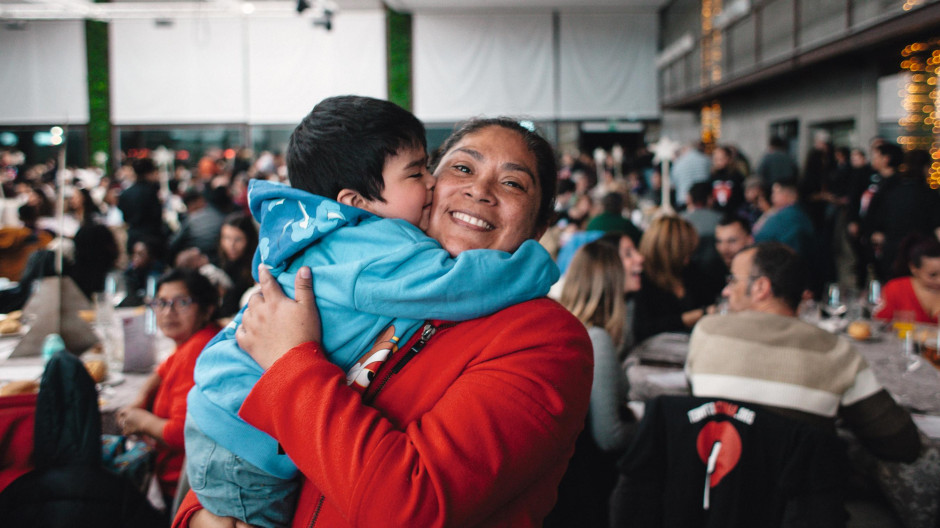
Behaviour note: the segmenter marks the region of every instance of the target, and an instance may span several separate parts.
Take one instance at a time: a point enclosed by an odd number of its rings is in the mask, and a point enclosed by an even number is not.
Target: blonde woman
[[[677,216],[667,215],[655,219],[644,234],[639,249],[645,260],[644,267],[645,279],[636,301],[636,315],[634,327],[637,341],[641,341],[653,335],[664,332],[688,332],[702,316],[715,311],[712,301],[703,291],[707,286],[707,281],[698,276],[698,271],[689,266],[698,243],[698,236],[693,226],[687,221]]]
[[[627,379],[617,351],[625,339],[629,339],[630,325],[625,325],[628,311],[626,295],[639,289],[643,260],[630,237],[613,234],[582,246],[573,256],[559,301],[587,327],[594,351],[594,377],[586,426],[578,440],[575,453],[559,489],[558,503],[543,525],[547,528],[570,526],[607,527],[607,500],[616,481],[616,461],[631,439],[636,419],[626,407],[628,388]]]

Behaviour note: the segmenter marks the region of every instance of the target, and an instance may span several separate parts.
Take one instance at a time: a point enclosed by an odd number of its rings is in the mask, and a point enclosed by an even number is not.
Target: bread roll
[[[18,319],[6,318],[0,321],[0,334],[6,335],[11,334],[15,334],[21,331],[22,325]]]
[[[85,366],[95,383],[99,383],[106,379],[107,375],[107,365],[105,361],[101,360],[90,360],[85,362]]]
[[[858,320],[860,321],[854,321],[850,323],[847,329],[848,336],[858,340],[865,340],[871,338],[871,328],[869,322]]]

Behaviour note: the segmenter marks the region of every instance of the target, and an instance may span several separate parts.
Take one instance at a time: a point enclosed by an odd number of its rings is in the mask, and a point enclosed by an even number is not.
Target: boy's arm
[[[514,253],[492,250],[468,250],[453,258],[434,240],[426,238],[414,241],[386,255],[380,255],[363,263],[354,273],[335,281],[331,273],[328,280],[317,280],[316,288],[318,298],[343,298],[353,292],[353,308],[357,311],[376,314],[394,314],[398,317],[420,319],[466,320],[490,314],[517,303],[544,296],[559,276],[558,268],[547,251],[536,241],[528,240]],[[314,279],[324,279],[319,270],[314,270]]]

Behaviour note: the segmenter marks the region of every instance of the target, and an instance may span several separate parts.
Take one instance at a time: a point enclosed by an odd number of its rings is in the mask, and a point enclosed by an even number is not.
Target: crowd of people
[[[940,303],[940,195],[925,185],[931,157],[876,138],[865,153],[816,140],[801,169],[788,153],[784,142],[774,137],[756,167],[733,145],[684,146],[671,170],[672,193],[664,197],[662,176],[644,147],[625,160],[621,150],[560,156],[538,135],[507,119],[471,120],[428,156],[423,124],[388,102],[352,97],[325,99],[295,129],[286,156],[210,153],[194,167],[160,167],[149,158],[128,159],[114,174],[68,169],[62,188],[55,163],[23,168],[11,151],[2,152],[4,226],[0,235],[1,274],[17,285],[0,290],[0,313],[22,308],[36,280],[55,273],[55,252],[66,254],[63,270],[88,297],[103,290],[109,273],[119,272],[127,288],[126,306],[150,304],[162,330],[178,348],[156,371],[137,400],[118,415],[125,432],[159,439],[158,477],[168,505],[172,501],[186,448],[193,491],[183,502],[175,525],[199,527],[229,516],[262,527],[294,523],[427,525],[450,520],[499,525],[606,525],[606,501],[617,479],[616,461],[634,437],[637,419],[626,405],[628,388],[622,363],[636,343],[664,332],[694,333],[688,369],[693,395],[747,399],[751,392],[710,384],[718,341],[775,349],[814,340],[826,368],[853,369],[843,384],[820,387],[800,378],[765,380],[756,364],[721,363],[751,385],[784,383],[833,394],[824,406],[798,401],[755,401],[794,419],[832,425],[837,417],[850,421],[879,456],[910,461],[920,448],[909,418],[865,372],[864,361],[839,339],[798,325],[799,303],[821,295],[829,282],[865,289],[872,280],[885,284],[879,316],[890,319],[899,311],[915,312],[917,320],[936,324]],[[746,330],[777,325],[792,339],[779,342]],[[277,500],[239,492],[260,484],[279,491]],[[724,319],[713,315],[749,311],[766,314]],[[64,215],[56,215],[57,192],[65,195]]]

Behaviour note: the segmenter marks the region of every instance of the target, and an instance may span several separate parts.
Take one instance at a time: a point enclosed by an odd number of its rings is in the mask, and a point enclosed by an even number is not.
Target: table
[[[99,385],[99,401],[102,420],[102,433],[107,434],[121,434],[120,428],[117,424],[115,416],[117,411],[131,403],[137,396],[150,374],[149,372],[111,372],[105,382]],[[9,380],[40,379],[43,368],[43,359],[39,356],[19,357],[13,358],[9,357],[23,336],[12,336],[10,337],[0,337],[0,384]],[[155,338],[156,364],[162,361],[176,348],[173,342],[158,332]],[[130,309],[129,314],[137,309]]]
[[[940,417],[940,371],[923,358],[920,368],[907,373],[907,360],[902,353],[902,342],[893,334],[885,332],[868,341],[852,341],[856,348],[869,364],[876,378],[900,405],[908,409],[922,433],[923,449],[919,459],[911,464],[882,461],[870,454],[846,431],[840,431],[840,435],[847,440],[849,458],[854,468],[874,481],[905,525],[910,528],[935,528],[940,520]],[[682,369],[687,355],[689,338],[688,334],[665,333],[650,338],[635,347],[623,364],[631,387],[628,396],[631,401],[644,401],[663,394],[690,394],[690,389]]]

